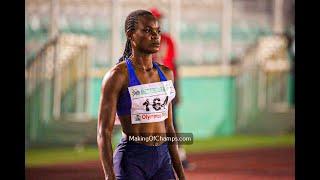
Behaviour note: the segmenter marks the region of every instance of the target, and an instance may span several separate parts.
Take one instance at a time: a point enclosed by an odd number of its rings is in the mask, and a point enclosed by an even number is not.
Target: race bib
[[[164,120],[168,118],[168,108],[169,104],[174,98],[176,93],[173,84],[171,80],[165,81],[155,83],[145,84],[134,86],[128,87],[131,99],[132,104],[131,109],[131,120],[132,124],[148,123],[155,122],[159,122]]]

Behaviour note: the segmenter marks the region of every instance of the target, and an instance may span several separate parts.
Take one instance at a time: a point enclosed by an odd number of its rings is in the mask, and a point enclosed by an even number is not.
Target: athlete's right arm
[[[117,100],[123,84],[124,80],[124,75],[118,65],[110,70],[104,77],[102,83],[100,101],[98,117],[97,134],[97,141],[99,149],[100,158],[105,176],[106,179],[115,179],[115,175],[113,169],[113,153],[111,141],[112,133],[115,120]]]

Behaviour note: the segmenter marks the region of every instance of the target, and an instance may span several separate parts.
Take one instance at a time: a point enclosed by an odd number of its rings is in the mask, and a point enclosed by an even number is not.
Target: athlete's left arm
[[[178,150],[178,145],[177,141],[172,141],[174,142],[167,142],[169,143],[168,147],[174,169],[179,179],[185,179],[184,171],[183,168],[182,163],[179,157]],[[172,106],[170,102],[168,117],[165,122],[166,126],[167,137],[175,138],[177,137],[175,131],[172,120]]]
[[[183,167],[181,161],[179,157],[178,150],[178,145],[177,141],[173,141],[175,142],[169,142],[169,146],[168,146],[173,166],[174,169],[179,179],[185,179],[185,177]],[[168,117],[165,121],[167,137],[177,138],[176,133],[173,125],[172,112],[172,105],[170,102],[168,111]],[[173,73],[172,71],[167,68],[162,68],[164,73],[168,80],[174,80]]]

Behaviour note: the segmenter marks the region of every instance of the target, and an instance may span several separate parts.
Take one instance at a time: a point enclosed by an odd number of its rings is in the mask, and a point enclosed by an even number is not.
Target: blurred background
[[[25,147],[28,154],[26,163],[32,164],[32,159],[37,153],[33,149],[66,147],[80,151],[90,146],[93,150],[93,157],[97,158],[96,131],[101,83],[104,74],[116,63],[123,52],[125,43],[124,20],[131,11],[138,9],[149,9],[156,6],[164,15],[162,30],[171,34],[177,45],[177,62],[180,81],[181,101],[178,107],[177,121],[181,132],[193,133],[195,141],[208,138],[223,137],[262,136],[271,137],[270,142],[282,135],[289,135],[288,142],[293,143],[295,126],[294,71],[295,4],[293,0],[155,0],[148,1],[136,0],[26,0],[25,7],[25,124]],[[114,143],[118,142],[120,131],[116,128],[114,132]],[[186,149],[192,152],[192,145]],[[260,144],[259,140],[252,143]]]

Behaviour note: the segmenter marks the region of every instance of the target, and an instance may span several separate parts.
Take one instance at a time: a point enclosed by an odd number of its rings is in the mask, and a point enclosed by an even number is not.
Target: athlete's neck
[[[142,69],[148,71],[152,69],[153,67],[152,58],[152,54],[143,55],[139,54],[140,55],[133,54],[131,58],[129,58],[133,61],[132,62],[137,68]]]

